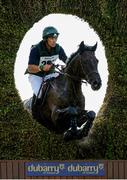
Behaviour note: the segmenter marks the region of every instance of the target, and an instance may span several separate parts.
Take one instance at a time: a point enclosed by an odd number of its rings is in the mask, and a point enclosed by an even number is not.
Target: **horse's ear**
[[[81,53],[83,51],[84,47],[84,41],[82,41],[79,46]]]
[[[84,41],[82,41],[79,46],[82,47],[84,46]]]
[[[91,50],[94,51],[96,50],[97,46],[97,41],[96,44],[93,46],[92,46]]]

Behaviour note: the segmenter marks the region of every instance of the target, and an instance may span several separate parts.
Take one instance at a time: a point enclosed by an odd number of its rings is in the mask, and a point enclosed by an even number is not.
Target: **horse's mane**
[[[82,41],[79,46],[78,50],[76,52],[72,53],[70,57],[69,58],[68,63],[72,61],[71,60],[78,54],[81,54],[85,51],[95,51],[97,46],[97,42],[94,46],[89,46],[84,44],[84,41]]]
[[[72,53],[70,57],[69,58],[69,63],[79,52],[79,48],[76,52]]]

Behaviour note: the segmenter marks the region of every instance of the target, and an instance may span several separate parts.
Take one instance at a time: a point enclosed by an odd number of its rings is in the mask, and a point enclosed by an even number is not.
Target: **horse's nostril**
[[[95,80],[93,83],[94,86],[97,86],[98,84],[97,80],[96,82]]]
[[[97,90],[100,89],[101,85],[101,82],[96,80],[92,82],[91,85],[91,86],[93,90]]]

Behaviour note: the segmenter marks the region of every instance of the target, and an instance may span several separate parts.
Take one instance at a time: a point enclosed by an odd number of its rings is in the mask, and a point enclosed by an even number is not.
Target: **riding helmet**
[[[58,37],[59,33],[56,28],[53,27],[53,26],[49,26],[45,28],[44,27],[42,38],[43,36],[43,40],[45,40],[49,37]]]

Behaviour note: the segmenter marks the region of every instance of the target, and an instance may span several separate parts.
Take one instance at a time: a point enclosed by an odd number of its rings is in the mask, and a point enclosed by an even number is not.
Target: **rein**
[[[57,69],[60,71],[54,71],[57,72],[66,76],[67,76],[72,79],[76,81],[81,81],[83,83],[87,84],[87,81],[82,80],[76,76],[71,75],[67,73],[62,72],[61,69],[58,68],[59,65],[54,65],[56,68]]]
[[[71,75],[67,73],[62,72],[58,67],[60,65],[54,65],[56,68],[57,69],[59,70],[59,73],[69,77],[70,78],[76,81],[79,81],[83,83],[87,84],[87,81],[81,80],[81,78],[79,78],[76,76]],[[73,61],[79,56],[79,52],[77,55],[76,53],[76,57],[75,55],[71,60],[72,61],[68,61],[67,66],[70,66]],[[56,70],[56,72],[57,72],[57,71]]]

